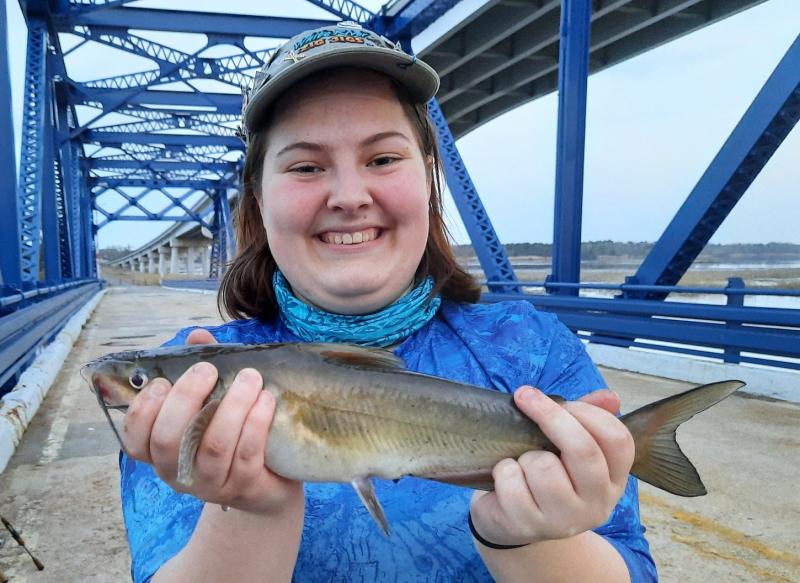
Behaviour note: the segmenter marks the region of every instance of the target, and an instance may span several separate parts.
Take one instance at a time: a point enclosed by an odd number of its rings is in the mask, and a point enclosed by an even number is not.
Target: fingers
[[[200,410],[206,397],[211,393],[217,380],[217,369],[209,363],[201,362],[194,365],[180,377],[169,391],[169,395],[162,404],[150,435],[150,456],[161,477],[169,482],[174,480],[177,462],[177,452],[181,437],[193,416]]]
[[[527,480],[520,461],[509,459],[505,459],[497,463],[492,472],[494,480],[497,505],[504,516],[513,517],[520,525],[537,524],[544,518],[543,514],[535,499]]]
[[[266,444],[275,408],[275,400],[269,392],[262,390],[258,395],[256,402],[250,411],[243,427],[235,453],[235,462],[246,468],[253,468],[259,471],[264,467]]]
[[[190,345],[207,344],[217,344],[216,340],[212,334],[208,330],[201,328],[197,328],[190,332],[186,340],[186,344]]]
[[[244,425],[262,389],[262,377],[255,369],[247,368],[239,372],[215,413],[201,440],[195,459],[194,474],[197,480],[210,488],[221,488],[229,476],[234,455]]]
[[[168,381],[162,378],[156,378],[151,381],[136,397],[131,403],[123,421],[123,429],[122,436],[127,454],[134,458],[152,464],[150,453],[150,437],[153,426],[163,403],[171,386]]]
[[[566,405],[567,410],[574,416],[589,433],[598,445],[603,453],[608,469],[609,477],[612,483],[624,489],[633,461],[635,450],[633,439],[630,432],[618,418],[608,414],[603,414],[594,407],[582,402],[573,402]]]
[[[603,409],[615,415],[619,413],[620,405],[620,397],[616,392],[606,389],[602,389],[590,393],[580,398],[579,401],[587,403]]]
[[[560,459],[569,476],[572,485],[576,493],[581,497],[591,496],[592,492],[601,487],[605,488],[609,480],[609,473],[603,452],[593,437],[567,409],[557,404],[540,391],[529,387],[523,387],[515,393],[515,400],[521,411],[530,417],[561,452]]]

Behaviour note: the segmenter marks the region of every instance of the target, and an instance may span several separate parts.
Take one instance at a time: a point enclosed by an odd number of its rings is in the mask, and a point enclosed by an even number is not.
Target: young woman
[[[348,484],[294,483],[268,471],[263,461],[274,404],[255,369],[242,370],[221,403],[197,451],[193,486],[186,492],[175,481],[178,446],[183,431],[214,386],[218,373],[208,362],[195,365],[172,386],[163,379],[153,380],[133,403],[125,418],[124,439],[128,454],[121,457],[123,507],[132,555],[134,581],[396,581],[589,581],[594,582],[655,581],[655,570],[639,519],[635,479],[627,477],[634,456],[631,436],[614,415],[620,405],[575,337],[553,315],[537,313],[526,301],[478,305],[479,287],[454,261],[443,223],[439,155],[425,105],[438,89],[438,78],[431,68],[380,36],[348,22],[298,35],[281,48],[256,78],[244,111],[244,135],[248,144],[238,222],[239,253],[222,281],[219,304],[235,319],[218,327],[181,330],[170,344],[225,342],[347,342],[387,348],[402,358],[409,369],[511,393],[520,409],[540,426],[562,453],[532,452],[498,463],[493,472],[496,488],[490,494],[411,477],[375,486],[393,530],[384,538]],[[563,408],[544,395],[552,391],[572,400]]]

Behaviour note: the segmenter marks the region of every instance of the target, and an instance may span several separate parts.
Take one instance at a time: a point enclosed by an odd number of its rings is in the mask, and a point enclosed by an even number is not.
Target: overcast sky
[[[583,240],[653,241],[657,239],[792,42],[800,32],[800,0],[768,0],[762,4],[590,77],[587,123]],[[502,242],[551,241],[555,160],[556,97],[554,93],[503,115],[459,140],[458,146]],[[720,243],[781,241],[800,243],[800,130],[796,126],[711,241]],[[152,62],[137,58],[91,59],[77,51],[68,65],[73,77],[80,80],[153,68]],[[19,119],[26,33],[16,0],[0,0],[7,3],[15,116]],[[167,225],[117,222],[99,231],[99,246],[144,244]],[[226,9],[252,13],[256,4],[249,0],[193,0],[186,9],[205,10]],[[325,13],[298,0],[298,4],[281,3],[286,14],[325,17]],[[453,206],[449,205],[452,231],[460,243],[467,240]],[[164,8],[170,2],[149,0],[138,5]],[[98,61],[114,61],[113,73],[98,68]],[[259,2],[259,13],[267,14],[277,3]],[[381,3],[367,0],[361,4],[375,10]],[[182,40],[188,48],[193,39]]]

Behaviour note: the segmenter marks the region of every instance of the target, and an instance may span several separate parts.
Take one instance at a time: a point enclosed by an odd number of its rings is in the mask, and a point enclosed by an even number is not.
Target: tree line
[[[779,259],[789,260],[794,259],[800,260],[800,244],[784,243],[776,243],[759,244],[751,243],[723,244],[708,244],[702,251],[697,260],[711,262],[734,261],[763,261]],[[581,258],[588,261],[612,257],[636,259],[642,259],[649,253],[655,243],[649,242],[625,242],[605,240],[581,243]],[[529,256],[552,257],[552,243],[510,243],[503,245],[509,257]],[[457,258],[467,258],[476,256],[472,245],[457,245],[454,249]]]

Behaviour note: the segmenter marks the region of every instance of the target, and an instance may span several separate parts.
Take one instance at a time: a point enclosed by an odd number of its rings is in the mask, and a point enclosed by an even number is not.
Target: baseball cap
[[[271,58],[255,76],[251,88],[245,92],[243,107],[243,129],[247,133],[257,130],[265,119],[270,107],[281,93],[300,80],[316,72],[334,67],[349,66],[373,70],[384,74],[394,79],[406,88],[413,99],[420,103],[426,103],[434,96],[439,86],[439,78],[435,70],[422,61],[404,51],[400,45],[354,22],[346,21],[303,32],[290,39],[274,52]]]

